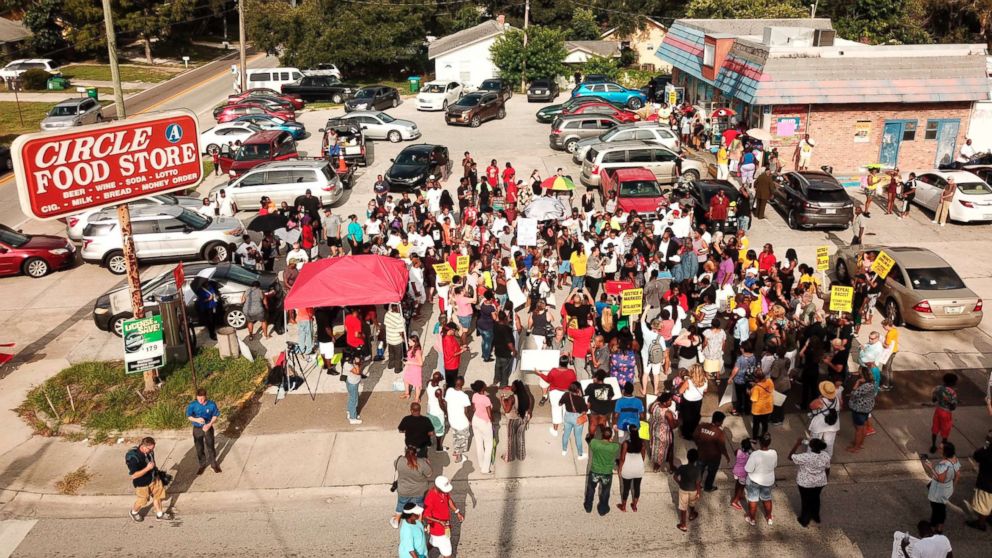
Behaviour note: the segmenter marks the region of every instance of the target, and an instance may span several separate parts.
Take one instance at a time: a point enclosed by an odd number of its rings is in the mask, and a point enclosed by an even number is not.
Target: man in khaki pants
[[[155,441],[152,437],[145,437],[138,446],[133,447],[124,457],[135,492],[136,500],[130,512],[131,518],[136,522],[141,522],[143,518],[140,512],[150,498],[158,521],[173,519],[172,511],[164,510],[162,503],[167,496],[165,487],[160,472],[156,467],[154,455]]]
[[[931,222],[944,226],[949,216],[949,211],[956,189],[956,184],[953,178],[947,178],[947,184],[941,194],[940,200],[935,215],[935,219]]]

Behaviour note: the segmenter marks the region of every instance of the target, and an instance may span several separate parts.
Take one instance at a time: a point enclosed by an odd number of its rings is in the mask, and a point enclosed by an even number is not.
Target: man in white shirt
[[[428,183],[431,187],[425,192],[425,196],[428,203],[428,210],[432,213],[437,215],[440,211],[440,201],[443,191],[440,186],[435,180],[435,175],[430,175]]]
[[[966,163],[970,161],[976,154],[976,150],[973,145],[973,142],[969,137],[962,146],[960,150],[960,154],[958,160],[959,162]]]
[[[215,203],[219,209],[219,215],[223,217],[233,217],[238,211],[237,206],[233,199],[227,196],[225,189],[221,189],[218,193]]]
[[[252,241],[249,235],[245,234],[242,238],[244,242],[236,248],[235,254],[239,261],[242,261],[249,256],[249,250],[253,249],[257,252],[259,248],[257,244]]]
[[[302,249],[299,241],[293,242],[293,249],[288,252],[286,257],[287,265],[290,260],[297,260],[297,269],[301,269],[305,263],[309,262],[309,255],[306,250]]]
[[[951,545],[947,537],[941,534],[935,534],[929,522],[924,520],[919,522],[917,526],[920,537],[916,538],[907,533],[896,531],[893,535],[892,558],[953,558]]]
[[[454,386],[448,388],[445,394],[445,409],[452,435],[452,450],[455,463],[461,463],[463,454],[467,453],[469,444],[470,424],[466,411],[472,404],[468,396],[463,390],[464,378],[460,376],[456,380]]]
[[[209,200],[211,199],[205,197],[202,201],[203,201],[202,206],[197,209],[198,213],[204,216],[211,217],[211,218],[217,215],[216,211],[217,205]]]
[[[773,524],[772,503],[772,488],[775,482],[775,469],[777,465],[777,451],[770,448],[771,438],[767,434],[759,440],[760,449],[753,451],[749,457],[745,466],[748,476],[746,483],[746,496],[748,504],[746,519],[749,524],[754,526],[758,502],[761,501],[768,526]]]

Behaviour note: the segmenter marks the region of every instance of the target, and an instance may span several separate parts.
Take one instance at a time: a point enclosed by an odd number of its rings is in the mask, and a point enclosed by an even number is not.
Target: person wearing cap
[[[825,452],[832,457],[836,438],[840,428],[839,412],[840,408],[840,399],[837,395],[843,390],[842,382],[821,381],[818,386],[820,396],[810,404],[810,419],[809,430],[812,437],[822,440],[826,445]]]
[[[446,558],[452,556],[453,551],[451,540],[451,515],[453,511],[459,522],[464,522],[464,517],[450,496],[453,487],[449,479],[444,475],[436,477],[434,485],[427,492],[424,499],[423,518],[428,527],[430,545],[439,551],[441,557]]]
[[[400,539],[398,551],[399,558],[427,558],[428,550],[425,529],[419,518],[425,512],[421,506],[411,502],[404,506],[400,519],[401,523],[397,523],[394,527],[399,527],[400,533]]]

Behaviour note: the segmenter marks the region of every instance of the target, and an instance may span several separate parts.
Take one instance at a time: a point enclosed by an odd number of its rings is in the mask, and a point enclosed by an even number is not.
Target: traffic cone
[[[344,156],[343,151],[339,155],[337,173],[347,173],[348,169]]]

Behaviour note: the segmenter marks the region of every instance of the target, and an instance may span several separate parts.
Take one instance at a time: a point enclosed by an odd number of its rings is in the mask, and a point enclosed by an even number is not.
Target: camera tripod
[[[312,400],[315,400],[317,385],[311,387],[306,376],[317,369],[317,361],[316,357],[313,361],[306,361],[303,356],[297,343],[287,342],[286,353],[285,373],[280,388],[280,393],[277,393],[276,402],[283,398],[287,392],[291,390],[290,377],[292,371],[292,376],[301,378]],[[319,374],[317,383],[319,384]]]

